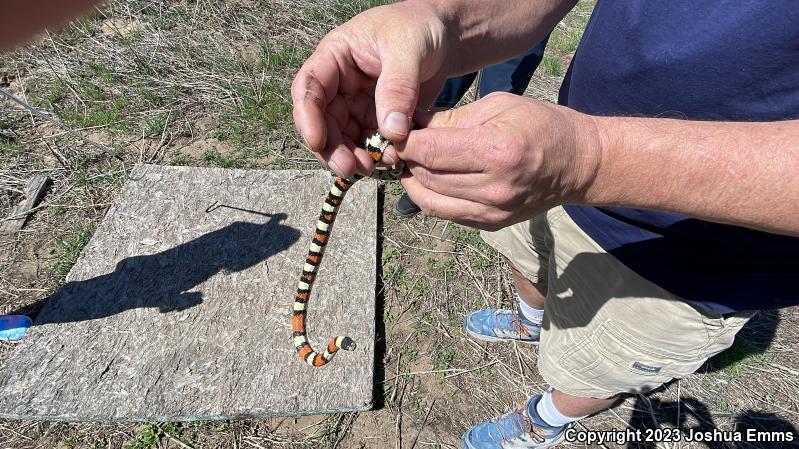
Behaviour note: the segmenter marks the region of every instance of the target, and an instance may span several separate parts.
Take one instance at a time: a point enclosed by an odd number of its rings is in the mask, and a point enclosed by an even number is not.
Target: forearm
[[[740,122],[704,122],[643,118],[598,118],[594,119],[601,142],[602,154],[595,181],[585,193],[584,203],[670,211],[708,220],[790,235],[799,235],[799,120],[762,123]]]
[[[448,33],[448,63],[456,74],[468,73],[485,66],[506,60],[523,52],[538,44],[575,5],[578,0],[503,0],[499,2],[495,0],[419,0],[434,6]]]
[[[39,33],[48,27],[58,26],[86,11],[92,6],[102,2],[98,0],[10,0],[10,2],[2,4],[5,12],[0,20],[0,51],[7,50]]]

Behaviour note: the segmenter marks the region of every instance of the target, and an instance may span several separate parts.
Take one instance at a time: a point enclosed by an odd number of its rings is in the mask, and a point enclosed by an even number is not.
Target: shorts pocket
[[[634,336],[613,320],[606,320],[587,337],[570,350],[566,350],[559,358],[560,367],[582,382],[616,393],[635,393],[647,391],[675,378],[680,378],[692,373],[701,366],[706,358],[694,355],[688,356],[652,345]]]

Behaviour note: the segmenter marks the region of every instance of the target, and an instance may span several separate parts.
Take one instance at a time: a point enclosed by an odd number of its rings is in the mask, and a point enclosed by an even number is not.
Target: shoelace
[[[529,335],[527,328],[522,322],[521,318],[518,313],[514,312],[512,313],[513,325],[517,331],[520,337]]]
[[[511,324],[513,328],[520,337],[530,335],[526,327],[522,321],[518,313],[512,311],[511,316]],[[500,320],[504,317],[498,313],[494,313],[495,321],[495,328],[502,328]]]
[[[535,430],[540,430],[534,424],[525,411],[526,403],[521,409],[507,414],[498,418],[494,424],[500,436],[502,441],[508,441],[525,433],[529,434],[534,443],[542,443],[546,441],[545,438],[538,434]],[[512,429],[515,424],[519,431],[517,435],[511,436],[507,435],[503,425],[500,425],[506,420],[510,420],[511,419],[515,420],[509,424]],[[517,416],[515,415],[521,415],[521,419]]]

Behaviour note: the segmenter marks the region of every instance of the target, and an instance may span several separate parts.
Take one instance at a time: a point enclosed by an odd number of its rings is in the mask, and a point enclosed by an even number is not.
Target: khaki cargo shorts
[[[737,333],[755,312],[751,311],[722,316],[701,312],[683,300],[641,277],[606,252],[574,223],[562,207],[558,207],[529,221],[520,223],[495,232],[482,232],[483,239],[507,258],[516,269],[534,283],[547,284],[548,290],[539,352],[538,369],[545,380],[556,389],[578,397],[608,398],[621,393],[642,393],[656,388],[674,378],[681,378],[694,372],[709,358],[731,346]]]

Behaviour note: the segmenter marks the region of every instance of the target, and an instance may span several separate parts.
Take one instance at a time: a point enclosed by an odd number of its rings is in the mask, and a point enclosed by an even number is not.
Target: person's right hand
[[[446,49],[446,32],[443,22],[429,3],[410,1],[370,9],[330,32],[322,41],[297,74],[292,84],[293,116],[297,129],[321,163],[340,175],[350,177],[353,173],[370,174],[374,164],[364,150],[359,148],[363,139],[378,129],[389,141],[400,142],[408,136],[411,118],[417,105],[426,106],[432,102],[449,74],[443,68]],[[383,163],[390,165],[397,161],[396,153],[391,147],[384,156]]]

